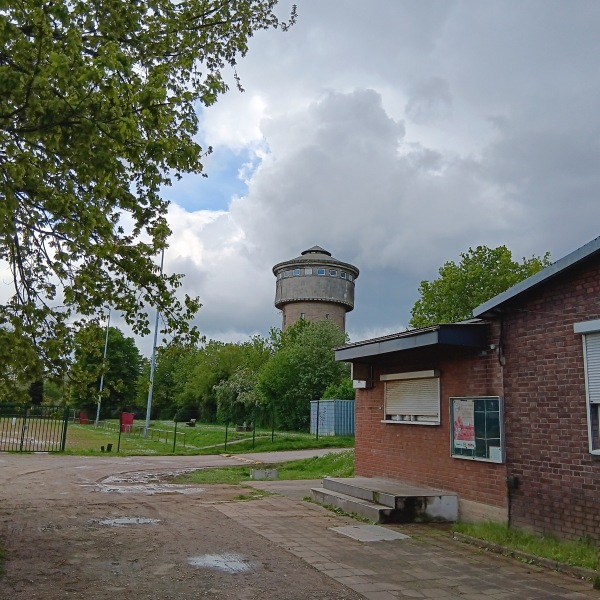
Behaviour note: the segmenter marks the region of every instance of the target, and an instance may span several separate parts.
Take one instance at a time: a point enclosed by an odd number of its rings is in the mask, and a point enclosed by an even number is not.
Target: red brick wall
[[[597,264],[575,269],[518,304],[518,309],[509,313],[504,323],[504,352],[506,360],[504,370],[507,459],[508,474],[520,477],[520,487],[513,495],[509,516],[513,524],[530,528],[541,533],[552,533],[569,538],[589,537],[600,541],[600,457],[591,456],[588,447],[582,336],[573,334],[573,323],[600,318],[600,269]]]
[[[373,389],[357,390],[356,407],[356,475],[395,478],[421,485],[457,492],[461,498],[498,507],[506,507],[507,501],[505,465],[450,457],[449,397],[478,395],[487,396],[502,395],[501,382],[501,370],[496,353],[491,351],[486,357],[477,356],[472,352],[467,356],[457,356],[453,359],[443,358],[443,352],[427,352],[427,358],[422,357],[418,360],[404,358],[384,368],[376,369]],[[384,383],[380,381],[380,374],[430,369],[438,369],[441,377],[441,426],[380,423],[384,416]]]

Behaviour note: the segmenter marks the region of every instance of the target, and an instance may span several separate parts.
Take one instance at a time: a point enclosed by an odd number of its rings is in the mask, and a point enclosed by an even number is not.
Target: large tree
[[[231,422],[239,424],[258,421],[264,423],[270,419],[271,414],[270,410],[265,411],[257,387],[257,383],[260,371],[272,356],[273,348],[270,340],[255,335],[249,341],[238,345],[241,351],[239,357],[240,363],[232,374],[213,388],[217,404],[217,419],[222,422]]]
[[[450,323],[470,318],[475,307],[539,271],[550,264],[550,254],[546,253],[543,257],[523,258],[521,262],[514,260],[511,252],[505,245],[494,248],[479,246],[474,249],[470,247],[467,253],[461,253],[461,259],[459,263],[448,261],[439,269],[439,277],[431,281],[422,280],[419,289],[420,297],[411,310],[410,326],[416,328],[443,323]]]
[[[61,373],[72,349],[72,334],[84,321],[97,320],[106,304],[122,314],[137,334],[149,333],[148,307],[158,306],[169,329],[185,334],[200,303],[195,299],[175,296],[181,283],[179,275],[161,276],[156,262],[161,250],[166,246],[169,230],[165,220],[168,204],[159,191],[184,172],[201,173],[203,150],[194,138],[198,130],[197,106],[210,106],[227,88],[222,73],[228,65],[235,72],[236,60],[247,52],[249,39],[256,30],[289,26],[274,15],[276,0],[155,0],[122,2],[111,0],[7,0],[0,5],[0,269],[8,265],[12,274],[11,289],[0,291],[0,328],[10,332],[16,340],[8,358],[19,366],[28,363],[27,378],[40,377],[41,371]]]
[[[136,409],[138,379],[142,363],[140,355],[133,338],[125,337],[119,328],[109,327],[106,360],[103,358],[105,342],[105,330],[95,325],[89,325],[77,333],[73,363],[70,371],[71,399],[75,406],[92,412],[96,409],[99,397],[100,381],[103,376],[103,389],[101,403],[101,416],[109,417],[116,413]]]
[[[349,375],[347,365],[335,361],[333,348],[344,344],[346,340],[344,332],[334,323],[327,320],[314,323],[301,320],[288,329],[280,336],[277,351],[261,370],[258,377],[257,390],[268,407],[273,407],[277,425],[284,429],[308,429],[310,418],[310,401],[321,399],[327,386],[340,384]]]

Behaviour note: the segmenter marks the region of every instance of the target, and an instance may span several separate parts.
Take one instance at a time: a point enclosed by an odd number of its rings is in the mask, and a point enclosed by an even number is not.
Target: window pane
[[[591,438],[591,445],[590,450],[596,450],[600,449],[599,428],[600,405],[596,404],[590,404],[589,409],[590,424]]]
[[[488,412],[486,415],[486,430],[485,435],[488,440],[493,438],[500,439],[500,429],[499,412]]]
[[[475,443],[475,456],[479,458],[486,458],[488,457],[486,440],[484,439],[476,438]]]
[[[305,275],[312,275],[312,268],[306,268],[305,271]]]
[[[476,410],[474,414],[474,421],[475,437],[485,437],[485,430],[486,422],[485,413],[481,411]]]

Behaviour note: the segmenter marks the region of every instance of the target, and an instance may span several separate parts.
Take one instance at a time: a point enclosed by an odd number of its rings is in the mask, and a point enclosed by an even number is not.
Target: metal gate
[[[0,452],[41,452],[64,451],[66,442],[67,427],[69,412],[68,407],[27,405],[17,404],[0,404]]]

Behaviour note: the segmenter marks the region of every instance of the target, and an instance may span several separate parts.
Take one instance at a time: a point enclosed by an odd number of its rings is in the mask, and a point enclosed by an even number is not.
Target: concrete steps
[[[458,516],[458,499],[456,494],[415,486],[401,482],[377,478],[356,477],[354,478],[323,478],[322,487],[311,489],[312,497],[316,502],[336,506],[349,513],[356,513],[378,523],[390,523],[444,521],[455,521]]]

